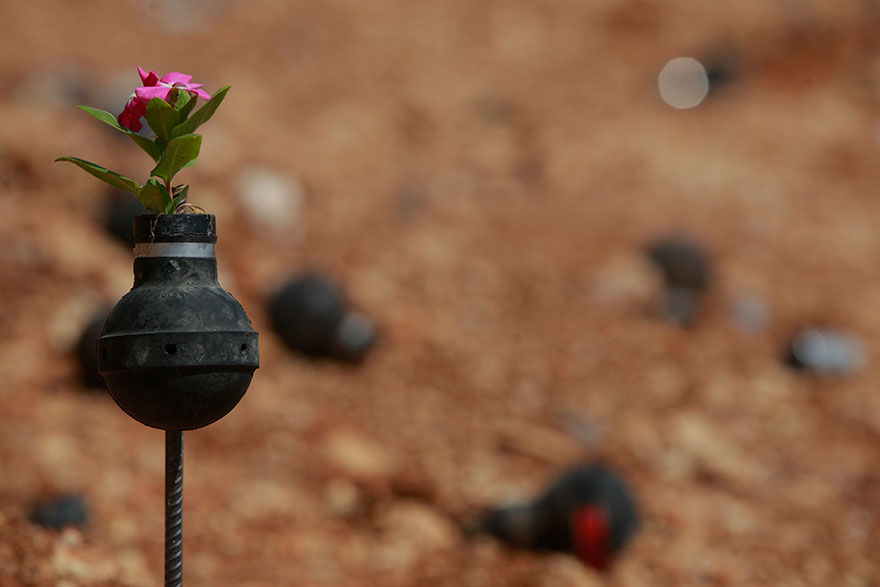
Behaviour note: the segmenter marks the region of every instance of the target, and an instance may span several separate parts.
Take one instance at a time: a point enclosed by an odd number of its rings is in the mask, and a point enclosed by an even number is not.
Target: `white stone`
[[[293,236],[298,238],[302,235],[301,216],[304,197],[304,188],[298,179],[269,169],[256,167],[246,169],[240,173],[237,184],[238,196],[247,220],[256,228],[267,230],[279,235]]]

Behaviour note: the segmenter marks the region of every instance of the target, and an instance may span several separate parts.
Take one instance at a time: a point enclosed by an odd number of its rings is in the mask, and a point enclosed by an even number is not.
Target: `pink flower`
[[[147,102],[154,98],[159,98],[167,102],[170,93],[175,89],[182,89],[206,100],[210,100],[210,95],[202,89],[202,84],[197,84],[191,83],[192,76],[174,72],[169,73],[159,79],[157,72],[152,71],[148,74],[141,68],[137,67],[144,86],[136,88],[135,93],[138,98]]]
[[[171,72],[160,78],[156,71],[147,72],[138,66],[138,71],[144,85],[137,88],[129,99],[122,113],[116,118],[121,125],[137,133],[143,126],[140,120],[146,115],[147,105],[153,98],[159,98],[167,102],[173,90],[185,90],[198,97],[209,100],[211,96],[202,89],[202,84],[191,83],[192,76],[176,72]]]
[[[139,120],[146,115],[147,103],[139,99],[133,95],[129,100],[121,114],[117,117],[117,121],[124,127],[129,129],[134,132],[140,131],[143,125]]]

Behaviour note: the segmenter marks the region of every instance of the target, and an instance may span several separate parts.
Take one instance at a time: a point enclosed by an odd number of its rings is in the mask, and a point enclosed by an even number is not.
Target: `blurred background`
[[[363,1],[229,0],[30,2],[0,3],[0,582],[3,586],[157,585],[162,577],[164,435],[127,417],[103,391],[85,386],[75,349],[88,323],[131,288],[131,249],[104,228],[116,197],[94,178],[54,158],[74,154],[144,182],[151,162],[135,145],[74,107],[81,103],[119,113],[139,81],[136,68],[189,73],[210,92],[231,84],[227,99],[207,126],[199,163],[177,177],[191,186],[189,200],[217,216],[220,283],[243,304],[261,336],[262,365],[242,403],[222,421],[185,436],[185,584],[218,586],[519,585],[877,585],[880,575],[875,551],[880,535],[880,370],[873,359],[880,337],[878,260],[880,205],[880,4],[872,0],[702,2],[697,0]],[[641,529],[608,572],[600,574],[567,555],[529,552],[458,531],[460,521],[494,504],[529,500],[573,463],[604,461],[626,479],[642,512]],[[359,363],[306,358],[288,348],[274,331],[268,305],[285,281],[306,269],[326,274],[378,331],[377,343]],[[646,246],[670,235],[687,239],[711,264],[708,286],[683,298]],[[34,502],[71,493],[88,505],[88,522],[58,531],[30,522]],[[805,327],[819,350],[792,348]]]

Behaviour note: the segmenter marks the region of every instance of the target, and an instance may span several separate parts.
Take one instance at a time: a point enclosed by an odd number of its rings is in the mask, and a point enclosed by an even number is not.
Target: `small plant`
[[[194,165],[200,151],[202,137],[194,131],[211,118],[223,100],[230,87],[223,87],[211,96],[202,89],[202,84],[192,83],[192,76],[173,71],[160,78],[155,71],[147,72],[137,67],[143,85],[136,88],[118,117],[106,111],[82,105],[77,106],[99,120],[126,134],[156,162],[146,183],[142,185],[134,180],[94,163],[80,158],[67,156],[55,160],[72,162],[92,175],[116,188],[133,193],[148,210],[157,214],[182,212],[193,206],[186,201],[189,186],[185,184],[173,185],[173,179],[180,170]],[[145,119],[156,137],[152,138],[137,133],[143,128],[141,119]],[[194,112],[198,97],[207,102]]]

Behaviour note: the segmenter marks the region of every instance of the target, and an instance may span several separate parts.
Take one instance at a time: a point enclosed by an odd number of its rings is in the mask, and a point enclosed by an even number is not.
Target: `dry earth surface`
[[[135,67],[191,72],[211,90],[232,84],[227,101],[206,127],[199,165],[183,172],[194,201],[218,217],[221,283],[243,303],[261,336],[262,364],[244,401],[223,421],[186,435],[185,580],[191,586],[495,586],[880,585],[880,366],[872,354],[879,342],[880,88],[877,3],[853,0],[788,2],[431,0],[422,1],[1,1],[0,6],[0,413],[0,586],[144,586],[161,584],[164,434],[128,419],[105,394],[85,391],[70,349],[95,307],[116,301],[131,285],[131,254],[101,230],[105,194],[95,180],[54,157],[76,154],[142,180],[149,168],[142,153],[71,106],[81,102],[118,111],[137,82]],[[566,556],[515,551],[487,538],[465,538],[457,521],[494,503],[529,498],[571,463],[593,460],[609,462],[629,481],[644,513],[641,532],[608,573],[598,574]],[[355,305],[381,324],[382,343],[359,368],[302,359],[285,350],[269,326],[265,300],[285,277],[308,266],[338,278]],[[687,330],[657,318],[660,280],[643,258],[643,243],[672,230],[694,235],[714,257],[717,280],[699,324]],[[849,377],[818,377],[791,372],[779,359],[791,332],[807,323],[849,330],[866,345],[866,366]],[[684,55],[728,65],[733,76],[696,109],[676,111],[660,101],[655,80],[665,61]],[[85,530],[46,531],[27,522],[28,505],[38,496],[63,491],[82,493],[93,510]],[[241,197],[243,177],[257,168],[289,178],[296,197],[267,215]],[[764,329],[745,330],[732,318],[731,305],[749,296],[763,300],[771,319]]]

